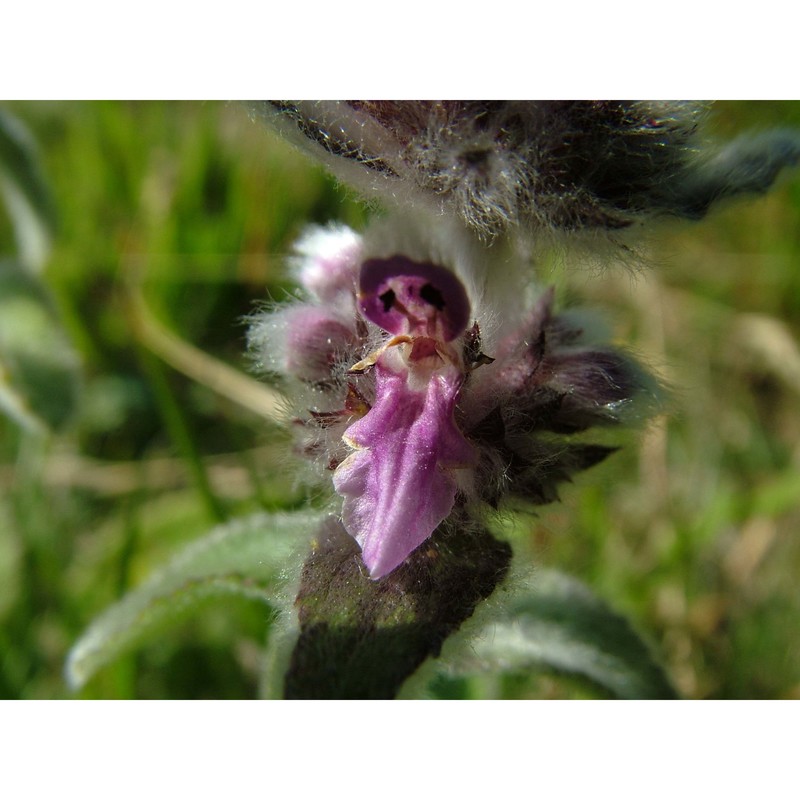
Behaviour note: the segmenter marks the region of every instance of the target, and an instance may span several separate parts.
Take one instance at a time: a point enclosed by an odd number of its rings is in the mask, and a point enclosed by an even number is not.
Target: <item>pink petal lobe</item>
[[[376,364],[376,401],[368,413],[348,428],[344,439],[357,450],[341,463],[334,474],[334,488],[344,498],[343,521],[346,529],[361,544],[364,560],[374,580],[386,575],[402,563],[412,551],[427,539],[452,510],[456,492],[456,483],[451,471],[474,464],[477,455],[455,424],[453,413],[463,379],[461,371],[452,364],[444,363],[416,388],[409,385],[410,369],[398,352],[400,347],[392,347],[382,353]]]

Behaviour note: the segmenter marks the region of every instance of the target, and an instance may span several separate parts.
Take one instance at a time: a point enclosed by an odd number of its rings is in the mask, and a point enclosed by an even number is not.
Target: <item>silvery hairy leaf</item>
[[[277,613],[291,604],[291,590],[286,588],[296,550],[304,548],[310,532],[319,523],[319,516],[311,513],[261,513],[219,526],[203,538],[191,544],[144,584],[130,592],[91,623],[70,652],[66,666],[66,678],[73,689],[79,689],[101,668],[123,654],[145,643],[201,608],[203,603],[215,597],[232,594],[261,602]]]
[[[554,570],[538,570],[529,578],[507,584],[501,610],[472,637],[467,648],[452,659],[446,667],[449,674],[461,675],[482,672],[523,672],[532,670],[549,671],[584,678],[620,699],[675,699],[677,695],[666,674],[656,661],[647,645],[624,618],[577,579]]]

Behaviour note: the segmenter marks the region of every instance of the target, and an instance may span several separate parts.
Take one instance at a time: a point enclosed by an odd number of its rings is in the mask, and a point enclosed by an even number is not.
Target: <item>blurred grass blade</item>
[[[15,118],[0,108],[0,190],[13,223],[20,258],[28,269],[39,270],[48,256],[55,225],[55,206],[48,186],[41,172],[38,155],[35,143],[25,127]]]
[[[308,538],[318,525],[319,516],[307,513],[260,513],[216,528],[207,536],[189,546],[162,570],[105,612],[89,626],[70,652],[64,673],[72,689],[79,689],[103,666],[156,636],[199,610],[203,603],[223,594],[235,594],[265,603],[277,610],[290,606],[293,596],[285,587],[293,557],[307,546]]]
[[[77,407],[80,382],[80,364],[43,286],[16,261],[0,260],[0,412],[4,412],[15,422],[28,430],[41,431],[63,427],[73,416]]]
[[[584,677],[622,699],[676,699],[676,694],[664,672],[656,663],[642,639],[635,633],[626,619],[616,613],[580,581],[556,571],[540,570],[524,585],[509,590],[515,594],[500,616],[478,633],[458,663],[449,665],[451,673],[468,674],[480,671],[525,671],[533,669],[551,670]]]
[[[268,386],[200,350],[177,336],[162,325],[150,312],[138,287],[130,287],[127,308],[132,329],[138,340],[148,349],[176,370],[244,408],[266,419],[278,422],[283,422],[283,404],[279,393]]]
[[[207,469],[200,452],[199,445],[192,433],[188,422],[185,408],[176,397],[160,363],[148,353],[142,352],[140,360],[143,368],[149,379],[149,383],[165,426],[178,450],[182,455],[185,463],[193,477],[195,485],[212,520],[220,523],[228,520],[228,512],[222,500],[216,495],[209,478]]]

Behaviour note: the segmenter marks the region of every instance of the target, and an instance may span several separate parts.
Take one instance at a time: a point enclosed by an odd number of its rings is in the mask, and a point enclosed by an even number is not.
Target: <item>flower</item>
[[[372,355],[349,370],[355,375],[374,369],[375,400],[370,410],[347,428],[342,437],[355,451],[338,466],[333,477],[334,488],[344,498],[343,525],[358,540],[371,576],[377,578],[393,570],[434,531],[453,509],[457,486],[453,471],[475,465],[476,453],[454,421],[455,407],[468,373],[462,349],[451,345],[466,329],[470,309],[465,290],[453,273],[438,265],[417,263],[399,254],[389,259],[369,259],[361,265],[359,277],[359,308],[364,317],[394,336]]]
[[[537,504],[556,500],[558,484],[607,457],[615,448],[587,443],[577,435],[589,428],[620,423],[635,398],[653,390],[653,384],[629,356],[610,345],[590,343],[580,317],[553,313],[554,293],[523,282],[525,261],[513,251],[477,249],[462,232],[443,223],[434,229],[416,220],[389,218],[358,237],[342,228],[316,229],[301,242],[296,269],[305,294],[290,306],[263,311],[254,318],[248,339],[259,368],[283,376],[301,453],[329,475],[342,503],[341,517],[346,530],[359,543],[369,575],[376,580],[392,572],[458,508],[476,514],[483,505],[498,506],[509,494]],[[492,260],[504,262],[500,271]]]

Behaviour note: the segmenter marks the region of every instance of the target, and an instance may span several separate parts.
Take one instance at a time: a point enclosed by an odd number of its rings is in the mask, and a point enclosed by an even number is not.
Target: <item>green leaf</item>
[[[217,527],[207,536],[189,546],[169,564],[140,587],[129,593],[92,623],[72,648],[67,661],[65,673],[68,683],[76,690],[82,687],[98,669],[156,636],[199,610],[205,602],[221,595],[234,594],[265,603],[277,611],[289,607],[293,598],[285,588],[293,561],[299,562],[310,534],[319,524],[319,515],[299,512],[293,513],[258,514]]]
[[[654,660],[649,649],[625,618],[615,612],[585,585],[576,579],[556,571],[540,570],[527,580],[508,589],[511,595],[503,605],[503,610],[470,641],[468,651],[446,666],[448,673],[466,675],[480,671],[513,672],[532,670],[549,670],[584,677],[622,699],[676,699],[676,694],[663,670]]]
[[[55,207],[49,188],[43,176],[35,143],[25,127],[14,117],[0,108],[0,190],[13,224],[20,257],[28,269],[39,270],[48,254],[56,222]]]
[[[36,276],[30,274],[16,261],[0,260],[0,410],[22,427],[35,432],[60,428],[72,418],[76,410],[80,385],[80,364],[46,290]]]

